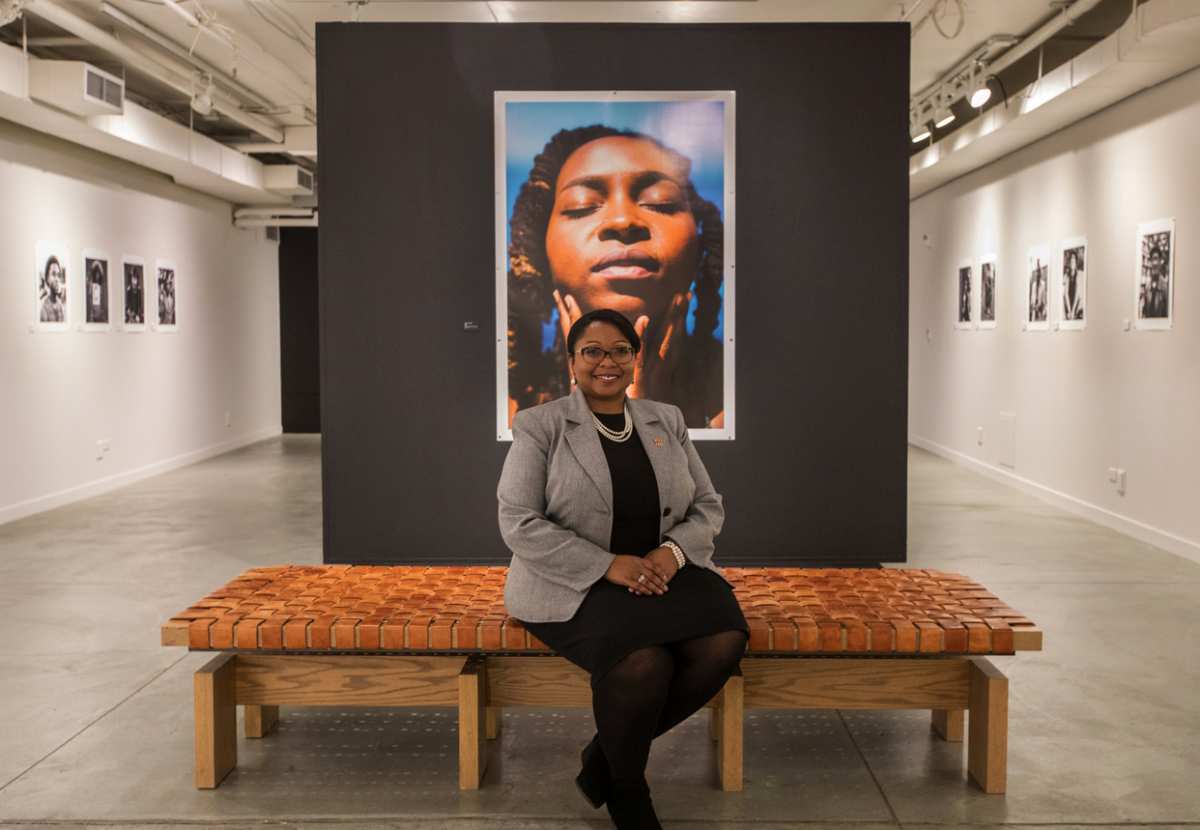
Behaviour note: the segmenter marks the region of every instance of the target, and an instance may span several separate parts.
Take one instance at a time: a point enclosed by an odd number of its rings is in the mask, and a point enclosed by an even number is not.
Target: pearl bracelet
[[[672,540],[667,539],[663,541],[662,546],[671,550],[675,557],[678,568],[682,568],[688,563],[681,547]]]

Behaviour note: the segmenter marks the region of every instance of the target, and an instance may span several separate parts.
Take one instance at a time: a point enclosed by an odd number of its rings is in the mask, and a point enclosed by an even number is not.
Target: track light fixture
[[[930,137],[931,133],[927,122],[923,122],[919,120],[920,117],[918,111],[914,109],[910,113],[910,136],[913,143],[918,143]]]
[[[210,80],[203,93],[193,96],[191,103],[191,108],[197,113],[202,116],[206,116],[210,114],[213,108],[213,102],[212,97],[215,91],[215,84]]]
[[[941,128],[953,122],[956,117],[950,109],[950,105],[953,99],[952,95],[944,84],[938,94],[934,114],[934,123],[937,128]]]
[[[972,67],[968,97],[970,105],[977,109],[982,107],[991,97],[991,91],[987,84],[987,77],[985,68],[981,62],[976,61]]]

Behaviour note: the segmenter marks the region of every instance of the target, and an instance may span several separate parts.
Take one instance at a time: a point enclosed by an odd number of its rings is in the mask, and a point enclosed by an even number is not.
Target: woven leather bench
[[[478,789],[486,765],[486,740],[498,735],[503,707],[591,706],[589,676],[549,650],[504,611],[505,567],[332,566],[254,568],[171,619],[162,629],[162,645],[221,652],[195,675],[196,783],[200,788],[215,788],[237,763],[236,706],[243,705],[246,737],[264,737],[278,720],[280,705],[459,706],[460,788]],[[962,741],[969,710],[968,771],[986,793],[1006,791],[1007,679],[985,656],[1041,649],[1042,634],[1034,624],[964,575],[917,569],[726,568],[752,633],[739,671],[708,706],[722,789],[742,789],[742,709],[747,708],[826,709],[928,709],[938,732],[948,741]]]

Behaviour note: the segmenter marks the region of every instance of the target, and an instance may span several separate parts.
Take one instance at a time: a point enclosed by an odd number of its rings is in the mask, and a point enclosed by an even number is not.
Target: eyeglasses
[[[620,346],[610,350],[604,350],[598,347],[589,346],[576,350],[587,364],[598,364],[602,362],[605,356],[610,356],[615,363],[621,365],[629,363],[633,359],[635,352],[630,346]]]

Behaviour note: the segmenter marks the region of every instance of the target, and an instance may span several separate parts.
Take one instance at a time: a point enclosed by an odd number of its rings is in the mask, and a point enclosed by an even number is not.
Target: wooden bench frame
[[[195,674],[196,787],[215,788],[237,764],[236,708],[243,705],[246,738],[263,738],[279,719],[279,706],[459,706],[459,788],[478,789],[486,768],[488,739],[499,735],[503,707],[591,707],[589,676],[560,656],[495,654],[441,655],[334,653],[265,653],[261,651],[223,651]],[[742,791],[743,709],[930,709],[935,730],[948,741],[968,740],[968,773],[986,793],[1002,793],[1006,790],[1008,679],[983,656],[875,657],[817,657],[795,656],[750,656],[710,704],[710,735],[717,743],[718,774],[724,791]],[[964,714],[970,711],[969,734],[964,735]]]

